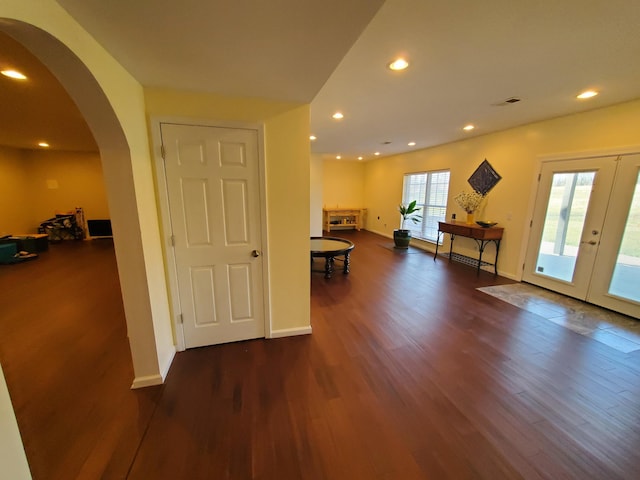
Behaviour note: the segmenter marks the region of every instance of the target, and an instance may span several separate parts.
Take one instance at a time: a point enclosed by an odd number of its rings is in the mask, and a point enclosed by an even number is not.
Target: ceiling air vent
[[[494,106],[507,106],[505,105],[517,103],[521,101],[521,99],[517,97],[511,97],[503,101],[492,104]]]

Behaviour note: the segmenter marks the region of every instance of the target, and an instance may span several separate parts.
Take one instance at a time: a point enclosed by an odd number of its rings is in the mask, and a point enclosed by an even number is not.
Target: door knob
[[[259,257],[261,255],[260,251],[256,250],[253,250],[251,254],[254,257]]]

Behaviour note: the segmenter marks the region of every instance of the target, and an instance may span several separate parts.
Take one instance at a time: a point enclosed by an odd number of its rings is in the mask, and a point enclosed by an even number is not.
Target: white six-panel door
[[[265,336],[262,263],[259,155],[258,150],[258,135],[256,130],[161,123],[160,128],[163,146],[166,186],[173,239],[179,306],[182,315],[184,344],[188,348],[256,338]]]

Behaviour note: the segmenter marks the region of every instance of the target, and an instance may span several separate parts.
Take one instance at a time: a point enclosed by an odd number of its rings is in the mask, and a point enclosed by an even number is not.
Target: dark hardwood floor
[[[348,238],[356,244],[348,277],[338,270],[330,281],[317,272],[311,278],[312,336],[259,340],[191,350],[177,354],[165,385],[139,391],[129,391],[132,374],[113,259],[97,248],[82,246],[82,254],[68,252],[69,258],[97,256],[96,260],[79,260],[65,270],[48,271],[45,255],[28,265],[0,267],[1,322],[0,355],[35,479],[65,478],[208,479],[640,479],[640,352],[625,354],[478,291],[476,287],[511,282],[464,265],[434,259],[426,253],[400,253],[388,248],[390,240],[370,233],[345,231],[331,234]],[[52,245],[51,257],[68,255]]]
[[[53,244],[35,260],[13,265],[0,265],[0,357],[31,470],[34,479],[74,479],[125,478],[155,406],[160,387],[131,391],[133,372],[113,245],[111,240],[69,241]]]

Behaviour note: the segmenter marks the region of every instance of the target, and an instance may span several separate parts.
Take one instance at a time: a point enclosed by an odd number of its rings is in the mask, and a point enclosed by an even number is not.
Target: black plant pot
[[[411,231],[404,229],[395,229],[394,232],[394,240],[395,248],[407,249],[409,245],[411,238]]]

